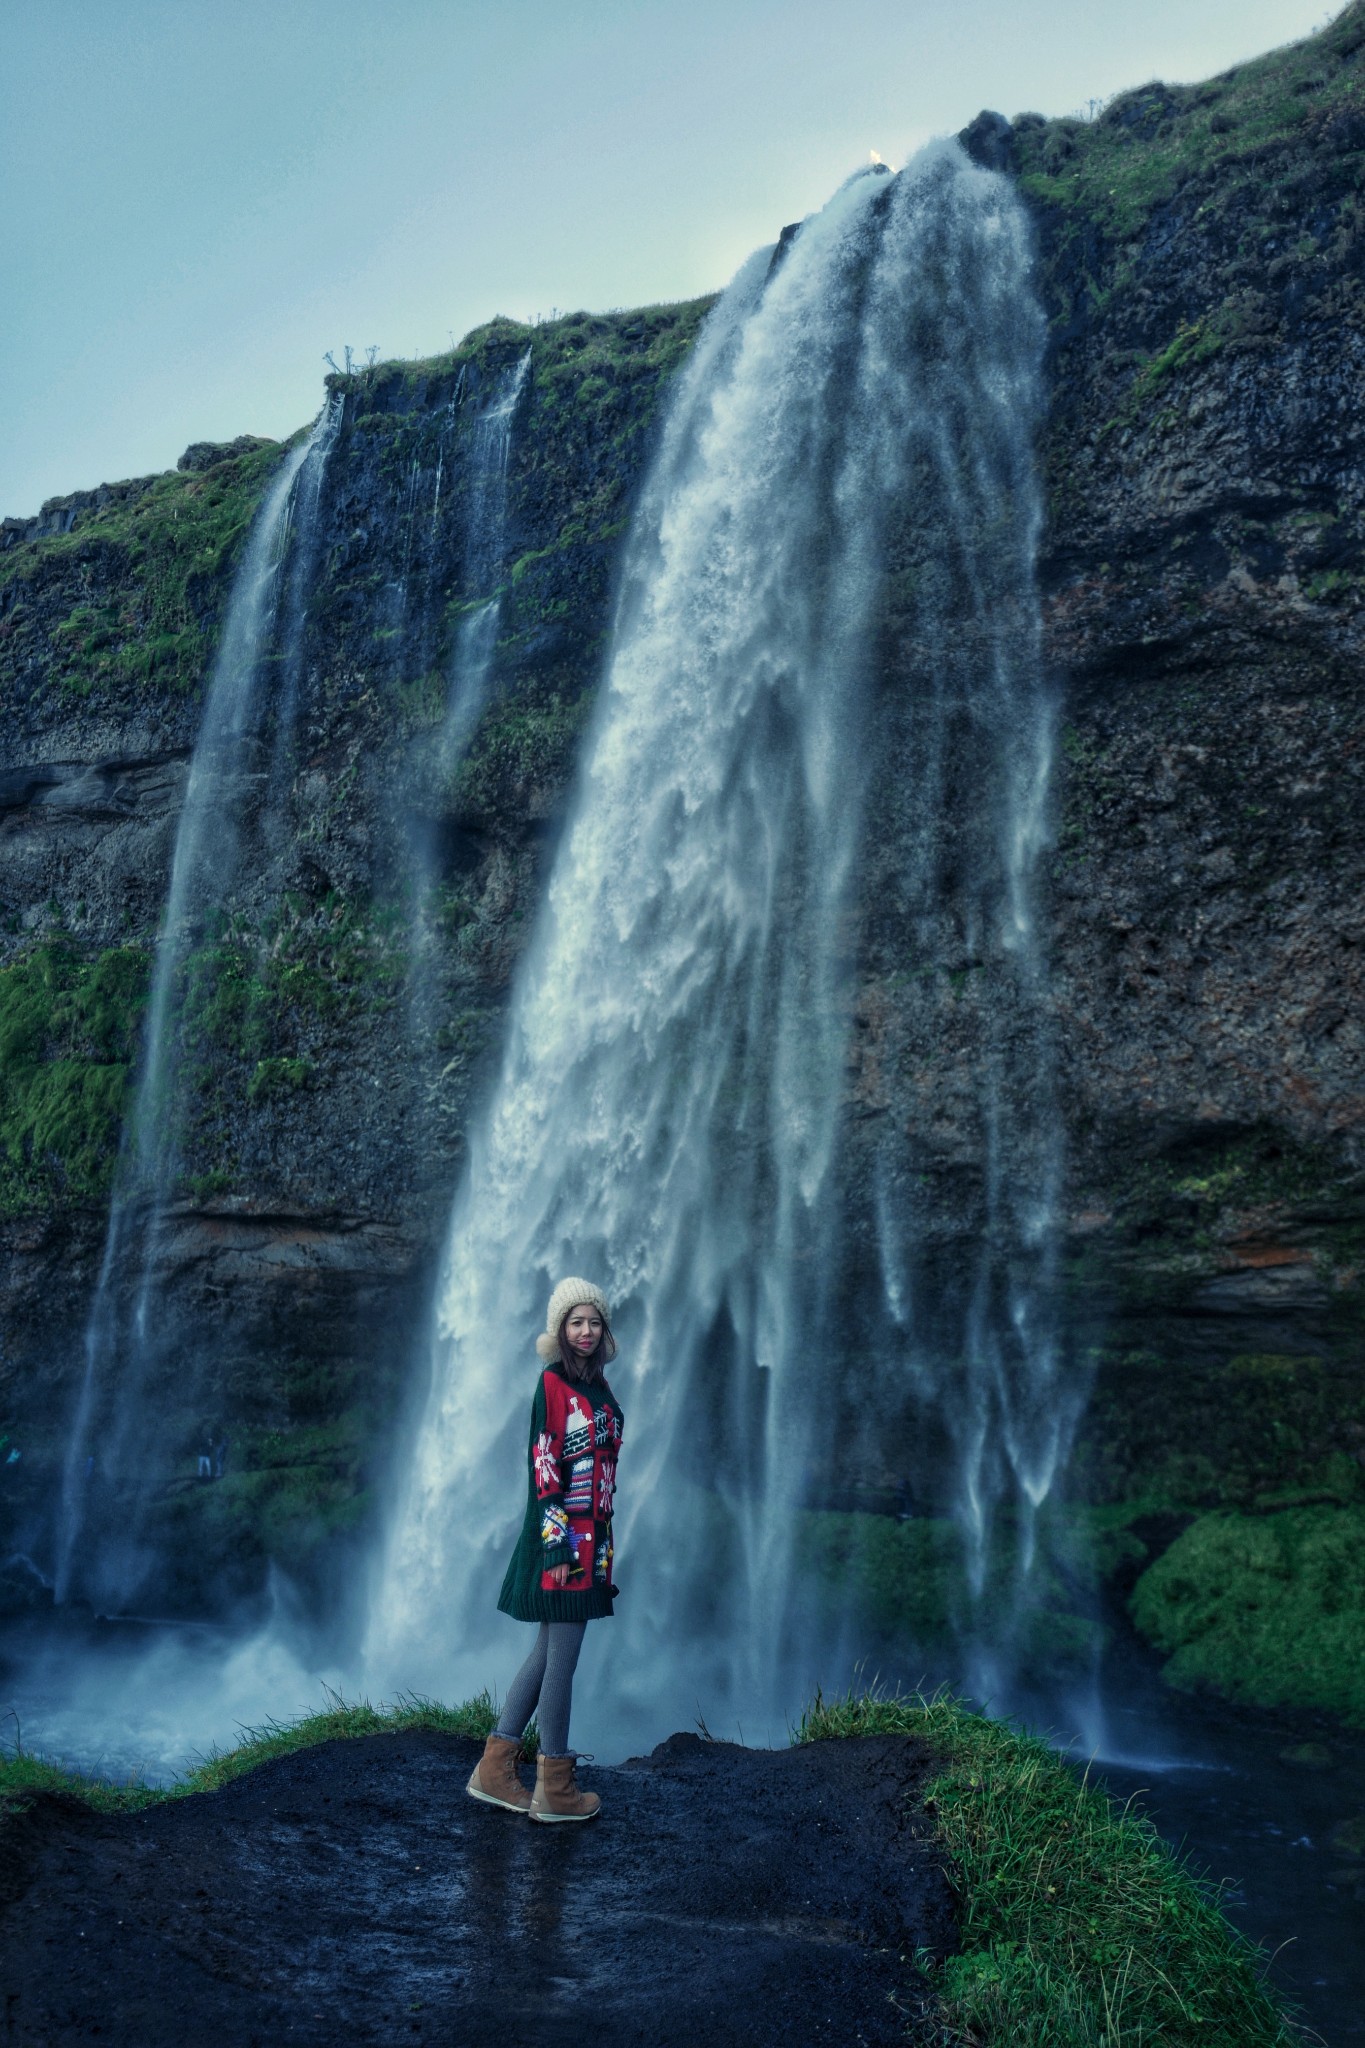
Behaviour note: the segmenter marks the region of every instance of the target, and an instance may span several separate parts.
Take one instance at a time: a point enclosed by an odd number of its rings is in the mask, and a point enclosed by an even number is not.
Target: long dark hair
[[[575,1354],[567,1338],[566,1327],[572,1307],[561,1320],[557,1336],[559,1355],[559,1368],[564,1377],[572,1383],[593,1386],[605,1386],[604,1366],[616,1357],[617,1347],[606,1317],[598,1310],[603,1325],[601,1338],[593,1351],[585,1357]]]

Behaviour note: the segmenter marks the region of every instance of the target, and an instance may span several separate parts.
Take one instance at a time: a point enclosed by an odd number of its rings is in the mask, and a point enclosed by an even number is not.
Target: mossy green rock
[[[1209,1688],[1235,1700],[1320,1708],[1365,1726],[1365,1508],[1314,1506],[1261,1515],[1213,1514],[1198,1519],[1139,1580],[1130,1602],[1135,1625],[1169,1658],[1164,1671],[1170,1683],[1186,1688]]]
[[[0,1215],[22,1212],[47,1202],[91,1202],[107,1194],[113,1168],[140,1015],[146,997],[149,958],[141,947],[114,948],[84,959],[70,939],[58,938],[37,944],[0,971]]]
[[[0,665],[0,701],[53,687],[69,700],[94,699],[130,707],[140,699],[198,691],[218,639],[225,589],[269,477],[282,456],[279,444],[243,437],[238,443],[205,452],[218,458],[202,467],[100,488],[45,507],[33,542],[0,555],[0,596],[7,630]]]

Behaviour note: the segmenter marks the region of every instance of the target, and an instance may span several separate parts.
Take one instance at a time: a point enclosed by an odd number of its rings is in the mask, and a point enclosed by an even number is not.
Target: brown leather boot
[[[601,1802],[596,1793],[579,1791],[575,1779],[576,1756],[572,1754],[562,1757],[538,1756],[535,1790],[530,1803],[529,1818],[533,1821],[548,1823],[587,1821],[599,1814]]]
[[[492,1733],[487,1737],[484,1751],[468,1782],[467,1793],[474,1799],[520,1813],[527,1812],[531,1804],[531,1797],[517,1774],[516,1765],[520,1750],[519,1742]]]

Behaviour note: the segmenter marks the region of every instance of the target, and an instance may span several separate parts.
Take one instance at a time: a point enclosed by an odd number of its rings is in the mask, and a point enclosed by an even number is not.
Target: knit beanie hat
[[[609,1306],[603,1291],[592,1283],[580,1278],[565,1278],[558,1283],[549,1299],[545,1331],[536,1338],[535,1347],[542,1360],[549,1364],[559,1358],[559,1336],[561,1325],[571,1310],[580,1305],[591,1305],[599,1311],[605,1323],[609,1323]]]

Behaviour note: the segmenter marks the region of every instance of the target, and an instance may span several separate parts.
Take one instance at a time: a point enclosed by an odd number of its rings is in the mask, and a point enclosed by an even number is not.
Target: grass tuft
[[[1043,1741],[973,1713],[944,1693],[927,1698],[872,1692],[827,1702],[818,1692],[792,1737],[799,1742],[893,1733],[917,1737],[943,1760],[924,1797],[951,1863],[960,1916],[961,1952],[942,1961],[921,1957],[952,2039],[995,2048],[1286,2048],[1295,2037],[1263,1981],[1261,1956],[1225,1921],[1214,1892],[1171,1855],[1148,1820],[1113,1801],[1067,1766]]]
[[[488,1690],[457,1706],[447,1706],[417,1694],[399,1694],[392,1705],[349,1700],[327,1688],[327,1705],[321,1710],[287,1722],[271,1721],[241,1730],[241,1740],[226,1751],[215,1748],[169,1786],[154,1786],[141,1781],[123,1782],[78,1772],[18,1747],[0,1760],[0,1815],[21,1810],[42,1793],[72,1797],[103,1813],[136,1812],[168,1801],[217,1790],[273,1759],[336,1740],[425,1729],[482,1740],[495,1726],[498,1705]],[[528,1753],[535,1753],[534,1730],[527,1738]]]

